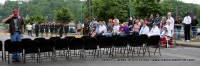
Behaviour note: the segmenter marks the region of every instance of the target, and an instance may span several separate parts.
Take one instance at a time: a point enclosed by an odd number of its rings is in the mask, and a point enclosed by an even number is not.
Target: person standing
[[[32,26],[29,22],[26,26],[28,32],[28,36],[31,36],[32,38]]]
[[[89,35],[89,31],[90,29],[88,19],[86,19],[84,25],[83,31],[83,35]]]
[[[22,36],[24,33],[24,23],[22,17],[21,19],[18,13],[20,12],[16,9],[15,9],[11,12],[14,14],[12,14],[6,18],[1,21],[4,23],[11,24],[9,25],[10,29],[9,27],[10,33],[11,42],[16,41],[21,41]],[[13,63],[14,62],[20,62],[20,54],[16,52],[12,54]]]
[[[168,15],[168,19],[166,20],[169,20],[171,22],[170,25],[170,30],[173,38],[174,30],[174,22],[175,24],[174,19],[172,16],[171,12],[167,12],[169,13],[166,15]]]
[[[154,18],[153,14],[151,14],[149,19],[147,23],[147,25],[149,28],[150,30],[152,27],[154,22]]]
[[[40,26],[41,37],[43,37],[43,35],[45,27],[44,23],[43,22]]]
[[[184,26],[184,29],[185,41],[190,42],[190,35],[191,21],[192,21],[190,16],[188,12],[186,12],[185,15],[183,22]]]
[[[197,33],[197,27],[196,26],[200,25],[198,24],[198,20],[197,20],[196,16],[193,16],[192,23],[191,24],[192,28],[193,38],[196,39]]]
[[[62,36],[64,31],[63,26],[64,28],[63,23],[60,23],[59,27],[58,31],[59,29],[59,34],[61,38]]]
[[[68,24],[66,22],[64,26],[65,36],[67,36],[69,29]]]
[[[36,22],[35,27],[35,32],[37,38],[39,36],[40,24],[39,26],[38,22]]]
[[[156,14],[157,17],[155,19],[153,24],[155,24],[159,27],[157,28],[160,28],[160,24],[161,20],[159,13]]]
[[[46,22],[44,26],[45,28],[46,37],[48,37],[49,29],[49,24]]]
[[[179,16],[178,16],[175,21],[175,29],[176,35],[176,39],[179,39],[180,37],[180,35],[182,23]]]
[[[50,29],[51,37],[53,37],[54,28],[54,24],[52,22],[50,25]]]

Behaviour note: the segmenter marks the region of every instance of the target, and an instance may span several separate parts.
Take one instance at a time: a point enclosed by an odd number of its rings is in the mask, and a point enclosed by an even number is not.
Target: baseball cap
[[[14,9],[13,12],[13,14],[18,14],[18,9]]]

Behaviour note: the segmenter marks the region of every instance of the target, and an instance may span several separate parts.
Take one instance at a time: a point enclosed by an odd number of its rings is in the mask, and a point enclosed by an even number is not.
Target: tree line
[[[174,17],[177,16],[184,17],[184,13],[187,11],[191,13],[191,15],[196,15],[194,16],[200,17],[200,9],[200,5],[188,3],[180,2],[182,1],[172,0],[93,0],[82,2],[79,0],[31,0],[28,2],[22,2],[22,4],[20,6],[20,15],[24,18],[25,18],[27,22],[36,22],[34,21],[43,22],[49,21],[64,22],[68,22],[72,20],[76,22],[80,21],[82,17],[81,16],[81,12],[83,12],[83,19],[81,20],[84,20],[84,18],[88,18],[90,14],[89,15],[90,10],[88,9],[91,9],[91,16],[100,20],[105,20],[105,21],[116,16],[120,19],[124,20],[130,16],[130,10],[132,14],[132,16],[134,15],[138,17],[136,18],[149,18],[150,14],[154,14],[159,13],[162,15],[166,15],[166,13],[170,11],[172,12]],[[0,4],[0,20],[7,17],[10,13],[11,15],[12,10],[18,8],[19,6],[17,1],[11,1],[7,0],[4,4]],[[81,10],[81,5],[82,7],[83,10]],[[29,19],[26,17],[29,16]],[[89,3],[90,1],[90,5],[89,7]],[[129,9],[131,8],[132,10]]]

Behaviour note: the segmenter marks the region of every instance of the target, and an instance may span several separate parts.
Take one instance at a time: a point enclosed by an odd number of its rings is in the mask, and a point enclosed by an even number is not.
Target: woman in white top
[[[28,32],[28,36],[32,36],[32,26],[29,22],[26,26]]]
[[[160,31],[156,23],[155,25],[154,23],[153,27],[149,33],[148,36],[159,35],[160,35]]]
[[[148,35],[149,33],[149,27],[145,25],[147,24],[145,23],[143,23],[143,25],[140,30],[139,34],[142,35],[140,34],[144,34]]]
[[[119,29],[120,27],[118,23],[119,22],[114,22],[113,33],[115,36],[118,32],[119,34]]]

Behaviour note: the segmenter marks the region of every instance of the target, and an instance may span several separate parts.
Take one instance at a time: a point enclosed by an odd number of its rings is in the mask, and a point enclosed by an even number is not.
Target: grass
[[[198,40],[191,40],[191,42],[200,42],[200,39],[196,39]]]

